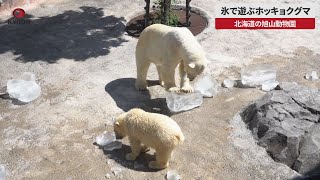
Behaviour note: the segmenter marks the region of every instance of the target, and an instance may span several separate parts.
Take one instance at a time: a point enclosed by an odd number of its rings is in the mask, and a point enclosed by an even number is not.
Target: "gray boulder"
[[[320,114],[320,93],[318,89],[314,89],[306,87],[301,86],[294,82],[292,83],[288,82],[284,82],[280,84],[281,89],[290,95],[295,102],[301,106],[307,109],[315,114]]]
[[[316,172],[314,171],[320,172],[320,124],[316,124],[312,129],[306,136],[303,141],[302,141],[300,150],[300,154],[294,165],[294,169],[298,170],[301,173]]]
[[[304,173],[320,164],[319,154],[315,154],[320,152],[320,143],[319,139],[320,132],[318,124],[320,116],[320,94],[318,90],[306,88],[295,83],[280,83],[280,90],[269,91],[263,98],[250,105],[241,112],[242,118],[252,132],[259,145],[265,148],[270,155],[275,161],[283,163],[296,170]],[[316,152],[304,146],[309,146],[313,143],[312,147],[316,149]],[[306,154],[313,153],[310,157]],[[318,131],[313,129],[318,127]],[[313,136],[319,136],[317,138]]]

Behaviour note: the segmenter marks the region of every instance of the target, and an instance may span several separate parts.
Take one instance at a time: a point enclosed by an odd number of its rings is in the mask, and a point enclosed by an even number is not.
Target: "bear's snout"
[[[123,136],[120,136],[120,135],[116,133],[115,135],[116,139],[123,139]]]
[[[193,81],[194,80],[196,76],[195,76],[188,74],[187,76],[190,81]]]

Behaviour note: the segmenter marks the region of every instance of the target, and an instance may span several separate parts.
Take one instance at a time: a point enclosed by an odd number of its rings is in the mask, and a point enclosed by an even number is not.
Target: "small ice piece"
[[[312,80],[320,79],[319,78],[319,77],[316,71],[312,71],[311,74]]]
[[[4,165],[0,164],[0,180],[5,180],[6,178],[6,170]]]
[[[110,133],[104,132],[104,133],[99,135],[99,136],[96,137],[96,143],[101,146],[104,146],[111,143],[111,142],[115,141],[116,137],[115,139],[115,135],[114,133]]]
[[[24,72],[21,77],[20,79],[22,80],[29,81],[35,81],[36,79],[36,77],[34,73],[28,72]]]
[[[108,173],[104,176],[108,179],[112,178],[111,177],[109,173]]]
[[[178,93],[168,92],[166,95],[166,102],[169,109],[173,112],[177,112],[189,110],[197,107],[201,105],[203,101],[203,99],[202,94],[198,92],[186,93]]]
[[[234,80],[226,79],[223,81],[223,86],[227,88],[230,88],[235,86],[236,84],[236,82]]]
[[[276,80],[276,70],[273,65],[267,64],[261,64],[257,65],[251,65],[246,67],[241,70],[241,81],[243,85],[251,87],[255,87],[260,86],[264,83],[271,82],[275,82]]]
[[[122,146],[122,142],[118,141],[114,141],[104,146],[104,150],[108,151],[112,151],[116,149],[120,149]]]
[[[263,83],[261,89],[264,91],[269,91],[275,89],[277,85],[278,87],[279,83],[280,82],[276,81],[274,82],[269,82]]]
[[[312,80],[313,81],[319,79],[319,78],[316,71],[312,71],[311,73],[306,73],[305,78],[308,80]]]
[[[177,171],[175,170],[169,170],[166,175],[166,179],[169,180],[180,180],[181,178]]]
[[[7,83],[7,91],[11,98],[13,98],[17,99],[22,102],[28,103],[28,102],[32,101],[37,98],[41,95],[41,89],[39,85],[34,81],[30,81],[20,80],[15,79],[13,80],[8,80]]]
[[[123,169],[121,167],[117,166],[115,166],[111,167],[112,174],[113,173],[116,177],[119,173],[120,175],[120,173]]]
[[[225,102],[227,102],[235,100],[235,99],[236,98],[232,97],[225,100]]]
[[[208,74],[207,75],[203,75],[197,78],[194,84],[194,90],[200,92],[203,96],[204,97],[213,97],[217,92],[218,91],[217,86],[218,85],[216,81]]]
[[[108,165],[113,165],[114,164],[114,160],[110,159],[108,159],[107,162]]]
[[[307,73],[305,75],[305,79],[310,80],[311,80],[311,74]]]
[[[312,80],[316,80],[319,79],[319,78],[316,71],[312,71],[311,74]]]

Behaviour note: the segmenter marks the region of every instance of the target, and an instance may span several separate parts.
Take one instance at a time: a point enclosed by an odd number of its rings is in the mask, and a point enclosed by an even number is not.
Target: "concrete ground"
[[[111,118],[134,107],[142,107],[148,111],[163,113],[172,117],[180,126],[186,138],[185,143],[178,148],[171,160],[169,169],[176,169],[183,179],[288,179],[293,177],[296,173],[284,165],[273,162],[263,149],[256,145],[241,122],[237,120],[236,112],[261,96],[265,93],[257,89],[243,89],[239,88],[221,89],[217,97],[206,99],[201,107],[180,114],[170,114],[165,104],[164,91],[155,81],[150,81],[151,86],[148,92],[143,93],[135,91],[133,84],[136,76],[134,52],[137,39],[127,36],[124,32],[125,22],[144,7],[144,2],[136,0],[108,1],[61,0],[51,1],[24,8],[32,20],[32,24],[16,25],[9,25],[5,22],[11,16],[6,12],[1,15],[0,34],[0,90],[5,93],[6,80],[18,77],[24,71],[34,72],[42,89],[42,96],[26,105],[19,105],[9,99],[0,99],[0,164],[5,165],[8,173],[8,179],[106,179],[110,174],[110,179],[164,179],[167,170],[157,171],[149,171],[146,165],[153,158],[152,151],[138,158],[136,163],[125,161],[124,156],[130,149],[126,140],[122,149],[109,152],[105,152],[94,144],[96,136],[106,130],[112,131]],[[254,63],[271,63],[277,65],[279,81],[293,81],[313,87],[320,88],[319,81],[311,82],[303,78],[305,71],[316,70],[320,73],[320,30],[236,30],[216,30],[211,26],[206,31],[196,37],[204,48],[211,63],[209,67],[211,74],[221,83],[226,77],[239,79],[241,66]],[[205,10],[214,18],[214,5],[220,2],[216,0],[200,0],[191,3]],[[157,80],[157,75],[154,67],[149,70],[148,80]],[[112,173],[117,168],[122,170],[117,176]],[[233,0],[227,2],[250,2]],[[310,2],[319,3],[315,0]]]

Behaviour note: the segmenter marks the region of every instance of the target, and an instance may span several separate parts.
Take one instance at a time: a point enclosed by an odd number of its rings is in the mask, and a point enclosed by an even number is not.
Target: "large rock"
[[[262,98],[249,106],[243,111],[241,113],[242,118],[252,132],[259,145],[265,148],[272,158],[276,161],[281,162],[293,168],[299,172],[306,173],[320,163],[319,156],[320,148],[320,132],[318,123],[320,116],[320,94],[318,90],[314,89],[310,89],[300,86],[295,83],[282,83],[280,86],[282,90],[276,90],[269,92]],[[309,149],[310,145],[313,149]]]
[[[300,173],[315,172],[320,172],[320,124],[316,124],[312,129],[306,136],[304,140],[302,141],[300,150],[300,154],[297,160],[294,165],[294,169],[298,169]]]

